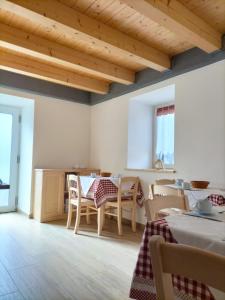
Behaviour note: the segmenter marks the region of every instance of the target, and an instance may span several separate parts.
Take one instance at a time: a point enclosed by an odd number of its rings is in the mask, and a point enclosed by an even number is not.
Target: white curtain
[[[173,165],[174,163],[174,113],[170,113],[170,114],[161,115],[156,117],[157,121],[156,124],[157,128],[156,133],[156,153],[157,159],[161,159],[164,163],[166,165]]]

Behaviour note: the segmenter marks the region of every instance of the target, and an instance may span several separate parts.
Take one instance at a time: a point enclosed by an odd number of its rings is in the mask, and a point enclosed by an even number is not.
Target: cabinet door
[[[57,218],[63,215],[64,201],[64,173],[62,172],[44,172],[43,185],[43,192],[42,199],[43,203],[42,210],[43,221],[49,221]]]

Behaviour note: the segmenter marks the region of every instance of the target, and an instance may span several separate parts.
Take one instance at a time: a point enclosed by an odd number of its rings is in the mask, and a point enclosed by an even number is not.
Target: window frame
[[[174,105],[174,124],[175,122],[175,114],[176,108],[174,100],[173,102],[164,103],[158,104],[160,105],[155,105],[153,111],[154,111],[153,122],[153,130],[152,134],[153,140],[152,159],[152,162],[153,168],[157,159],[156,154],[157,134],[157,109],[168,106],[173,105]],[[173,169],[175,165],[175,161],[174,164],[164,164],[164,161],[163,163],[165,168],[168,169]],[[175,123],[174,125],[174,162],[175,160]]]

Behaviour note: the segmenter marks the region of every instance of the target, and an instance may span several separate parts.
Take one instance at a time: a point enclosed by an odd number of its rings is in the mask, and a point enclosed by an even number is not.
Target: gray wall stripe
[[[110,92],[108,94],[104,95],[91,94],[91,105],[94,105],[116,97],[129,93],[142,88],[165,80],[179,75],[205,66],[216,62],[225,59],[225,50],[220,50],[210,54],[208,54],[201,50],[197,48],[193,48],[189,50],[173,57],[172,62],[172,69],[168,70],[161,73],[152,69],[146,69],[137,73],[135,83],[128,86],[123,86],[125,85],[115,83],[111,84]]]
[[[38,79],[2,70],[0,70],[0,86],[24,91],[28,91],[35,94],[52,97],[84,104],[90,105],[90,93],[86,92],[73,88],[53,83]]]

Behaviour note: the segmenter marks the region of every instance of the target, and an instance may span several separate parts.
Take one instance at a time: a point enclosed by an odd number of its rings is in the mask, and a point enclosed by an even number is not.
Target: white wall
[[[128,143],[127,150],[128,148],[127,163],[127,167],[130,168],[144,169],[152,167],[152,163],[153,131],[151,124],[153,124],[153,107],[141,102],[136,101],[132,101],[129,106],[128,119]]]
[[[183,75],[179,80],[176,91],[176,100],[175,151],[175,163],[179,176],[189,179],[197,179],[202,178],[210,181],[212,186],[218,186],[225,187],[225,61],[203,68],[203,69]]]
[[[76,165],[85,166],[89,166],[90,132],[90,107],[86,105],[41,96],[9,89],[0,88],[0,93],[20,97],[24,99],[34,99],[34,128],[33,153],[29,154],[27,153],[30,143],[26,138],[31,134],[32,128],[25,124],[31,124],[32,113],[24,108],[22,119],[22,134],[25,137],[21,139],[21,164],[27,166],[22,176],[20,168],[19,209],[28,214],[31,212],[31,203],[30,201],[32,168],[69,168]],[[31,163],[29,160],[33,154]]]
[[[89,106],[71,102],[41,97],[35,99],[35,123],[34,154],[33,164],[35,168],[70,168],[76,165],[89,166],[89,150],[90,128],[90,110]]]
[[[148,193],[148,184],[152,182],[157,178],[181,177],[187,180],[205,179],[211,181],[211,186],[215,186],[225,187],[225,77],[225,60],[194,71],[193,71],[137,91],[91,107],[91,144],[90,159],[91,165],[116,173],[137,175],[141,178],[146,197]],[[163,174],[135,171],[125,171],[127,159],[128,121],[128,104],[130,99],[135,96],[157,89],[164,87],[171,84],[175,84],[176,88],[175,102],[176,106],[175,135],[175,164],[176,174]],[[138,212],[139,221],[144,222],[143,209]]]

